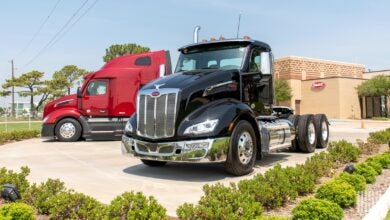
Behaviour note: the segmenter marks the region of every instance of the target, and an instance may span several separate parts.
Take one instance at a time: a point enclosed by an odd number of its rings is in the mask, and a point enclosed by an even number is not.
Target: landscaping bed
[[[292,217],[302,219],[326,218],[330,219],[355,218],[364,215],[364,209],[360,210],[359,204],[365,204],[366,200],[372,202],[376,199],[366,195],[372,190],[378,192],[387,186],[381,183],[386,182],[390,164],[390,153],[387,146],[383,144],[390,133],[390,129],[387,131],[370,134],[369,142],[360,142],[358,147],[346,141],[331,142],[327,151],[315,154],[306,160],[304,164],[291,167],[283,167],[277,165],[262,174],[258,174],[253,177],[228,186],[217,184],[204,186],[204,194],[197,204],[183,204],[177,210],[178,219],[288,219]],[[22,195],[21,203],[4,204],[0,205],[0,215],[18,215],[18,210],[27,213],[33,213],[31,219],[38,216],[40,220],[46,218],[59,219],[168,219],[166,211],[153,197],[147,197],[137,192],[126,192],[118,196],[107,205],[99,202],[93,198],[66,188],[60,180],[49,180],[40,184],[31,184],[25,179],[29,173],[29,168],[23,168],[19,174],[4,168],[0,170],[0,187],[5,183],[13,183],[18,187]],[[356,170],[351,175],[342,171],[347,163],[353,163]]]
[[[14,141],[18,141],[22,140],[27,139],[38,137],[40,136],[40,130],[34,129],[36,130],[18,130],[7,132],[0,131],[0,145]]]

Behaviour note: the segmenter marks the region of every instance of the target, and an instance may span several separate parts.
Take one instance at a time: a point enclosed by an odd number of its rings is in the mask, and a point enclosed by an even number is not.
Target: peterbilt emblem
[[[161,86],[165,85],[165,83],[161,84],[154,84],[156,90],[159,90]]]
[[[160,94],[160,92],[159,91],[155,91],[150,94],[154,97],[161,95]]]

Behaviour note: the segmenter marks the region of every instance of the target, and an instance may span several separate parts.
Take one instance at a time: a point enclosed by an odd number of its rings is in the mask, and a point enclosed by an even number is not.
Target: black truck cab
[[[303,116],[300,121],[298,116],[291,115],[290,120],[279,118],[272,113],[273,91],[272,62],[273,58],[270,46],[265,43],[250,39],[232,39],[206,42],[192,44],[179,48],[180,56],[176,67],[175,74],[157,79],[146,85],[139,92],[137,98],[137,109],[135,114],[131,116],[126,126],[122,141],[122,153],[139,157],[146,165],[155,166],[162,166],[168,161],[205,162],[225,162],[227,171],[236,175],[242,175],[250,173],[256,159],[274,149],[293,147],[299,142],[307,152],[312,152],[317,144],[317,133],[313,115]],[[297,141],[296,130],[299,120],[305,129],[301,129],[301,139]],[[327,121],[325,116],[321,121]]]

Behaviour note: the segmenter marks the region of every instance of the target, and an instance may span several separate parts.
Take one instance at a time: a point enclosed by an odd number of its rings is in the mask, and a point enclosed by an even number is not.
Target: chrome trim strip
[[[228,151],[230,143],[230,137],[226,137],[210,139],[194,140],[171,142],[154,143],[137,140],[123,135],[122,138],[122,142],[121,146],[122,150],[122,154],[127,155],[133,156],[138,158],[145,159],[161,161],[194,162],[222,162],[226,161]],[[165,147],[172,147],[172,152],[166,153],[159,153],[159,150]],[[203,147],[195,146],[191,147],[188,145],[202,143],[208,145]],[[139,149],[139,145],[143,145],[141,146],[149,152],[142,151]],[[146,146],[149,144],[153,145],[153,150],[152,150]]]
[[[219,87],[233,83],[235,82],[231,80],[232,81],[228,81],[213,85],[210,86],[205,89],[203,95],[201,96],[207,96],[207,93],[214,89],[215,88]]]
[[[56,106],[69,102],[73,101],[75,99],[68,99],[63,101],[62,101],[55,104],[54,107],[58,107]]]

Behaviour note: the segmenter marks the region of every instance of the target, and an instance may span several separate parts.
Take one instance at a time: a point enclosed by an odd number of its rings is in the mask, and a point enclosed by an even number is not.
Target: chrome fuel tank
[[[262,152],[265,153],[269,152],[269,151],[283,148],[287,148],[291,146],[291,142],[295,139],[295,135],[296,133],[295,128],[292,123],[288,120],[269,117],[265,118],[260,118],[257,120],[261,137]]]

